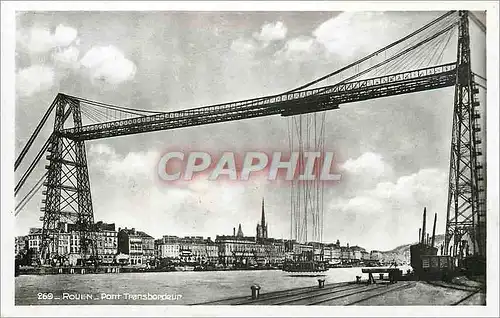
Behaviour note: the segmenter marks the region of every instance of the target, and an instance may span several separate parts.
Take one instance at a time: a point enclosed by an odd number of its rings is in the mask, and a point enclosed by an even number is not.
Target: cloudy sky
[[[26,12],[16,15],[16,156],[58,92],[114,104],[149,110],[167,111],[273,94],[291,89],[326,74],[407,34],[442,14],[442,12],[231,12]],[[361,245],[369,249],[387,249],[416,240],[423,207],[438,214],[438,232],[444,232],[446,212],[448,167],[453,98],[453,87],[441,90],[344,105],[337,111],[327,113],[326,149],[334,152],[341,168],[343,181],[325,192],[324,240]],[[120,227],[136,227],[156,237],[163,235],[204,235],[231,234],[232,228],[241,223],[245,235],[255,235],[255,226],[259,219],[261,198],[265,197],[270,237],[289,238],[290,188],[257,180],[229,184],[197,180],[182,188],[158,182],[155,171],[159,155],[172,148],[217,152],[227,150],[235,151],[280,149],[288,143],[287,120],[275,115],[271,117],[86,142],[95,219],[115,223]],[[16,235],[25,234],[29,227],[41,226],[39,220],[42,195],[38,193],[16,219]],[[485,75],[485,36],[472,24],[471,29],[474,72]],[[50,133],[51,119],[23,164],[27,166]],[[24,188],[26,192],[45,170],[41,162]],[[455,55],[456,35],[444,55],[450,63]]]

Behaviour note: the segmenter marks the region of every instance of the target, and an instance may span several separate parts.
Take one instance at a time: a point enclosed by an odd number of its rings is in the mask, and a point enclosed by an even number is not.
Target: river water
[[[179,305],[194,304],[226,298],[251,295],[250,285],[257,284],[261,286],[261,293],[300,287],[316,286],[318,277],[300,277],[278,270],[261,270],[257,271],[230,271],[138,273],[67,275],[22,275],[15,278],[15,305],[115,305],[119,304],[142,305]],[[361,268],[335,268],[321,274],[326,284],[339,282],[354,281],[356,275],[366,276],[361,274]]]

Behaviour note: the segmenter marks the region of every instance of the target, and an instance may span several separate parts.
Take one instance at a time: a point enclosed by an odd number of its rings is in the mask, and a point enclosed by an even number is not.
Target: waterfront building
[[[365,262],[368,261],[370,261],[370,253],[365,251],[362,251],[361,254],[361,260]]]
[[[16,257],[18,255],[24,254],[27,252],[28,246],[28,236],[18,236],[16,237],[15,238],[15,249],[14,249]]]
[[[210,244],[209,242],[206,247],[207,255],[207,261],[213,264],[217,264],[219,261],[219,248],[217,244],[214,241],[210,240]]]
[[[29,256],[29,260],[28,261],[30,264],[36,261],[40,256],[41,243],[42,239],[41,240],[42,234],[42,229],[40,228],[30,228],[27,238],[28,238],[28,250],[27,252]]]
[[[349,244],[346,245],[348,246],[342,246],[340,247],[341,251],[340,250],[341,258],[341,262],[344,263],[349,263],[351,260],[351,252],[349,248]]]
[[[341,250],[340,243],[337,239],[337,243],[331,246],[331,253],[332,257],[331,260],[335,262],[336,262],[340,261],[341,257]]]
[[[165,235],[160,239],[156,241],[156,246],[155,246],[157,258],[160,259],[180,259],[180,248],[179,237],[175,236],[169,236]]]
[[[256,264],[259,256],[259,252],[256,243],[255,237],[247,237],[243,235],[240,223],[237,235],[235,231],[233,227],[233,236],[225,235],[217,235],[215,241],[218,246],[218,254],[219,262],[225,266],[232,265],[243,265]]]
[[[154,238],[147,234],[141,231],[136,231],[135,228],[129,229],[126,228],[122,229],[119,228],[118,235],[118,252],[129,256],[128,260],[128,264],[133,266],[142,267],[148,266],[154,258],[155,251],[154,250]]]
[[[358,261],[362,260],[362,252],[365,252],[365,249],[361,247],[357,246],[353,246],[349,248],[351,254],[350,259],[354,261]]]
[[[138,233],[141,238],[141,242],[142,246],[143,256],[142,258],[143,264],[146,264],[146,266],[150,266],[154,265],[155,258],[154,241],[154,237],[153,237],[146,233],[141,231],[138,231]]]
[[[285,257],[285,240],[280,239],[267,238],[260,243],[262,244],[265,252],[265,256],[266,264],[275,265],[284,263]]]
[[[216,263],[218,260],[218,247],[215,242],[212,241],[210,237],[205,239],[200,236],[187,236],[183,238],[165,235],[162,239],[156,241],[156,245],[155,248],[158,259],[168,259],[172,261],[205,263],[207,262]]]
[[[253,265],[258,263],[258,260],[262,258],[265,253],[264,249],[257,245],[255,237],[251,236],[244,236],[240,224],[238,227],[238,233],[235,233],[235,228],[233,228],[233,235],[217,235],[215,242],[218,246],[218,255],[220,263],[226,266],[230,266],[234,265],[239,266]]]
[[[324,257],[323,255],[324,260],[330,263],[334,264],[339,262],[341,258],[341,252],[340,243],[336,244],[326,244],[324,247]]]
[[[332,260],[332,247],[329,245],[325,245],[323,248],[323,260],[329,262],[333,261]]]
[[[115,258],[118,253],[118,233],[116,230],[114,222],[110,224],[100,221],[95,223],[95,227],[97,243],[97,250],[100,261],[103,265],[108,265],[112,264],[116,262],[116,258]]]
[[[207,261],[207,253],[206,249],[207,243],[201,236],[190,236],[179,239],[180,247],[180,258],[182,262],[197,262],[199,263]]]
[[[70,246],[71,248],[71,234],[68,230],[68,224],[61,222],[58,224],[59,230],[59,240],[57,246],[57,251],[54,251],[54,247],[51,245],[49,245],[49,256],[52,258],[63,257],[58,264],[61,265],[68,264],[69,260],[69,256],[71,253]],[[31,228],[27,237],[27,253],[30,259],[28,262],[29,263],[37,262],[41,255],[40,256],[42,241],[42,228]]]

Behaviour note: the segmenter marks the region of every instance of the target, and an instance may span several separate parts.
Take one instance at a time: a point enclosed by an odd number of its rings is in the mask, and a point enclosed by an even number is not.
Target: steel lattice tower
[[[478,109],[479,103],[476,95],[480,92],[472,80],[470,45],[468,11],[459,11],[460,19],[458,39],[457,60],[452,133],[450,166],[449,175],[449,186],[445,240],[445,248],[446,254],[462,258],[468,255],[486,257],[486,209],[485,202],[483,166],[478,158],[482,155],[480,134],[481,129],[479,124],[480,114]],[[472,243],[470,247],[465,243],[470,241]]]
[[[43,221],[41,255],[42,261],[46,261],[58,255],[61,229],[60,222],[65,222],[69,224],[74,224],[74,230],[79,238],[77,253],[81,254],[82,260],[89,259],[97,260],[97,253],[94,226],[94,220],[86,155],[84,141],[77,141],[62,137],[60,133],[72,115],[73,124],[76,129],[82,126],[81,112],[79,102],[63,95],[57,101],[54,128],[48,149],[49,154],[46,158],[49,160],[47,179],[44,185],[46,189],[43,193],[46,199],[41,202],[46,204],[40,209],[44,212]]]

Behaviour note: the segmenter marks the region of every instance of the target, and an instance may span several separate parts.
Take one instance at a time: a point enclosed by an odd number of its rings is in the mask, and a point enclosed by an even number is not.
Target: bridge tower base
[[[483,166],[479,160],[482,153],[480,145],[482,141],[480,134],[481,128],[479,122],[480,116],[477,95],[479,91],[474,83],[471,68],[471,62],[469,28],[468,15],[467,11],[459,11],[460,18],[457,55],[457,78],[455,88],[450,164],[449,175],[449,186],[445,240],[445,254],[455,256],[461,260],[472,256],[486,259],[486,214]]]
[[[43,185],[45,198],[41,203],[45,205],[40,210],[45,213],[41,219],[43,223],[40,255],[42,263],[48,264],[66,254],[79,255],[82,261],[82,265],[89,260],[93,260],[97,264],[97,253],[93,211],[85,147],[84,141],[75,141],[61,136],[60,132],[71,119],[75,128],[82,127],[81,111],[79,102],[62,95],[57,102],[53,134],[51,138],[46,159],[50,162],[45,167],[47,171],[47,178]]]

